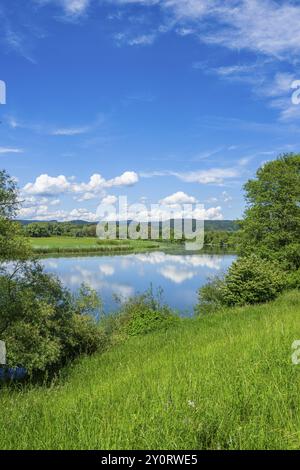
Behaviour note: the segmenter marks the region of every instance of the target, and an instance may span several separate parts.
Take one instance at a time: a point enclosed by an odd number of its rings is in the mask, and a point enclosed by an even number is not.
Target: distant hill
[[[18,223],[19,222],[23,225],[28,225],[34,223],[67,223],[75,225],[89,225],[93,224],[93,223],[82,220],[74,220],[65,222],[61,222],[56,220],[26,220],[18,219]]]
[[[233,232],[238,230],[239,228],[238,221],[230,220],[207,220],[209,221],[205,221],[205,230],[208,231],[231,231]]]
[[[228,231],[232,232],[238,230],[238,222],[233,220],[205,220],[205,231]],[[67,223],[65,222],[59,222],[55,220],[44,221],[34,220],[18,220],[23,225],[28,225],[32,223]],[[68,222],[69,224],[76,225],[94,225],[94,223],[81,220],[73,220]],[[175,221],[171,221],[171,224]]]

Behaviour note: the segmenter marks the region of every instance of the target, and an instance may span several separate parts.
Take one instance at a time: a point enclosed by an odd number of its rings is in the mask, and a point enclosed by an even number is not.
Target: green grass
[[[159,242],[144,240],[100,240],[96,238],[88,237],[77,238],[73,237],[47,237],[43,238],[30,238],[30,242],[33,252],[39,254],[53,254],[100,253],[140,251],[170,247],[170,243],[166,242]]]
[[[289,292],[273,303],[261,306],[234,309],[200,319],[182,320],[174,329],[141,337],[135,337],[103,354],[82,359],[69,370],[65,378],[50,388],[30,387],[14,391],[6,387],[0,391],[0,449],[279,449],[283,448],[296,449],[300,447],[300,367],[291,364],[291,343],[300,337],[300,292]]]

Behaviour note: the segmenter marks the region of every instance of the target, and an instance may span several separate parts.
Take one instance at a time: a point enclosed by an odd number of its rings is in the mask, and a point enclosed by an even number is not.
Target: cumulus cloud
[[[113,195],[108,195],[104,197],[101,202],[102,204],[113,205],[117,202],[117,197]]]
[[[64,175],[61,175],[56,177],[52,177],[46,174],[42,174],[36,178],[35,182],[26,184],[23,189],[24,193],[31,194],[52,195],[57,194],[61,194],[65,192],[70,189],[71,185],[70,183]]]
[[[28,183],[24,186],[23,191],[25,194],[48,195],[53,195],[66,193],[85,194],[81,198],[81,200],[87,200],[99,195],[106,188],[126,186],[131,186],[138,182],[139,178],[135,172],[127,171],[121,175],[111,179],[107,180],[99,174],[93,174],[87,183],[75,183],[72,178],[69,178],[63,175],[60,175],[56,177],[49,176],[48,174],[43,174],[37,177],[34,183]]]
[[[74,209],[70,211],[62,210],[53,210],[53,208],[48,206],[54,206],[50,203],[49,205],[40,200],[40,204],[35,204],[32,206],[25,206],[20,209],[18,213],[18,219],[27,219],[43,221],[53,220],[64,221],[69,221],[78,219],[90,222],[97,222],[97,218],[95,213],[86,209],[81,208],[79,209]]]
[[[106,187],[121,186],[131,186],[137,183],[139,179],[138,174],[132,171],[126,171],[120,176],[114,178],[106,182]]]
[[[192,204],[197,202],[196,198],[192,196],[189,196],[185,193],[181,191],[179,191],[161,200],[160,203],[165,204],[183,204],[188,203]]]

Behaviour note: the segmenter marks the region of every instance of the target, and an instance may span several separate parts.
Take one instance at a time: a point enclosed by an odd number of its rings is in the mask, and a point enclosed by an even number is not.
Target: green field
[[[30,238],[30,244],[34,253],[41,254],[68,254],[85,253],[130,252],[144,251],[147,250],[171,247],[171,243],[167,242],[159,242],[144,240],[100,240],[96,238],[88,237],[77,238],[75,237],[47,237],[43,238]]]
[[[286,294],[273,303],[260,306],[239,308],[197,319],[182,320],[174,329],[131,339],[103,354],[81,359],[70,368],[62,379],[48,388],[33,386],[13,391],[9,388],[3,388],[0,393],[0,449],[216,449],[298,449],[300,445],[300,367],[291,363],[291,343],[300,337],[300,292]]]

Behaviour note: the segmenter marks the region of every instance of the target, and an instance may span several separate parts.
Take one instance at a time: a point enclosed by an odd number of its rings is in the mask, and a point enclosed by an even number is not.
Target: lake
[[[135,294],[141,293],[148,289],[152,283],[154,291],[159,288],[163,288],[163,298],[166,303],[179,311],[183,315],[189,315],[193,313],[193,308],[197,301],[197,290],[212,276],[224,272],[235,259],[235,255],[213,254],[172,254],[161,252],[150,252],[150,253],[102,256],[46,258],[42,260],[46,270],[57,275],[67,287],[73,291],[79,288],[82,283],[87,284],[98,292],[103,300],[105,311],[109,312],[116,308],[116,303],[114,299],[114,293],[124,301]]]

